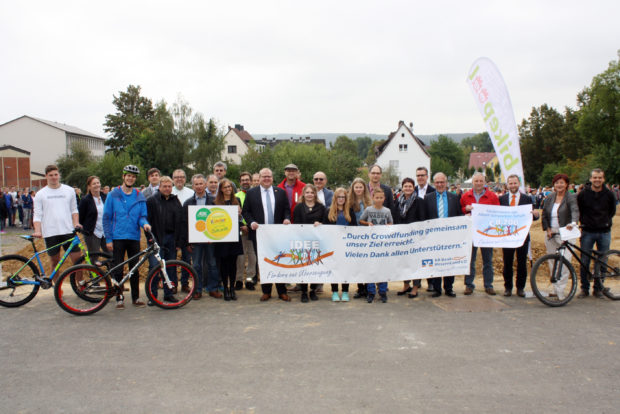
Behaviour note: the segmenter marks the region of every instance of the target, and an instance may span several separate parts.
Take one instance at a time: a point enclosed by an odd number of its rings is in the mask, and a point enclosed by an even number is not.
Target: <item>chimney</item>
[[[243,125],[239,124],[235,124],[235,129],[240,130],[238,131],[243,131],[244,129]]]

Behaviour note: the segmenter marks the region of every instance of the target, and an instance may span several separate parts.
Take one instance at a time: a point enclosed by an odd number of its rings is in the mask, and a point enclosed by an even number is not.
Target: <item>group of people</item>
[[[32,229],[32,215],[34,191],[30,190],[30,188],[18,189],[14,186],[0,188],[0,233],[5,233],[5,228],[12,227],[22,226],[24,230]]]
[[[274,186],[273,171],[265,167],[257,173],[242,172],[239,178],[239,188],[226,177],[226,163],[217,162],[211,175],[196,174],[191,177],[191,188],[186,186],[187,177],[182,169],[175,170],[170,178],[154,167],[147,171],[149,185],[141,190],[135,187],[139,169],[133,165],[126,166],[122,173],[122,184],[105,194],[98,177],[88,177],[86,194],[79,198],[71,187],[61,184],[58,168],[50,164],[46,169],[47,186],[40,190],[34,199],[34,236],[45,238],[46,247],[50,247],[69,239],[73,228],[82,227],[88,251],[110,251],[116,264],[140,251],[141,229],[152,232],[162,248],[162,257],[167,260],[176,259],[179,250],[183,260],[192,264],[197,273],[193,299],[198,300],[207,295],[216,299],[237,300],[236,291],[245,288],[253,291],[258,281],[256,231],[263,224],[291,224],[366,226],[401,224],[471,214],[473,203],[510,206],[534,204],[532,197],[520,191],[521,183],[517,175],[508,176],[506,192],[499,196],[487,186],[483,173],[474,173],[471,189],[464,192],[450,191],[447,176],[441,172],[434,173],[431,186],[427,167],[417,168],[415,178],[405,178],[396,197],[390,187],[381,183],[383,169],[376,164],[369,168],[368,181],[357,177],[348,188],[329,189],[326,173],[319,171],[314,174],[311,183],[303,183],[296,164],[285,165],[283,181]],[[546,197],[542,211],[533,208],[534,219],[541,217],[548,251],[555,252],[560,242],[559,227],[583,225],[581,246],[588,252],[596,244],[599,251],[609,250],[612,218],[615,214],[616,198],[606,186],[603,171],[596,169],[591,172],[590,181],[578,195],[568,192],[569,180],[563,173],[553,177],[553,191]],[[239,241],[223,243],[188,243],[188,207],[196,205],[220,205],[237,206],[240,234]],[[525,297],[529,235],[522,247],[502,249],[503,258],[504,296],[511,296],[514,286],[518,296]],[[489,295],[494,295],[493,249],[472,247],[470,274],[465,275],[465,296],[475,291],[476,257],[480,249],[484,290]],[[323,286],[317,284],[289,286],[276,283],[278,299],[290,301],[289,291],[300,291],[302,303],[317,300]],[[387,283],[358,284],[353,297],[373,302],[377,296],[383,302],[387,302]],[[455,297],[454,276],[428,279],[427,289],[435,297],[442,296]],[[396,294],[416,298],[422,285],[421,280],[412,275]],[[332,301],[350,301],[348,284],[331,284]],[[151,305],[140,300],[138,274],[130,278],[132,305],[139,307]],[[189,292],[187,275],[182,275],[163,300],[173,300],[178,291]],[[589,280],[582,269],[580,297],[589,296]],[[261,301],[271,300],[273,285],[263,282]],[[59,261],[59,246],[48,251],[54,265]],[[119,293],[116,308],[124,309],[124,297]],[[601,285],[594,285],[594,296],[601,296]],[[515,254],[517,263],[516,281],[512,276]],[[114,277],[121,281],[122,269]],[[157,265],[151,258],[150,267]]]

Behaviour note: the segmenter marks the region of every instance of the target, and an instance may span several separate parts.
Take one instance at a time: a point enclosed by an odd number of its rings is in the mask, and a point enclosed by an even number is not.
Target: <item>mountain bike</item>
[[[575,269],[568,259],[563,256],[566,250],[573,256],[587,272],[590,281],[598,279],[603,287],[601,292],[611,300],[620,300],[620,250],[610,250],[604,253],[594,250],[589,253],[569,241],[564,241],[558,249],[556,253],[544,255],[535,262],[531,272],[530,283],[535,296],[545,305],[556,307],[565,305],[573,298],[577,289],[577,275]],[[577,251],[590,258],[594,266],[593,272],[585,267]]]
[[[147,247],[125,261],[106,270],[101,267],[85,264],[81,264],[70,267],[61,274],[54,286],[54,293],[56,301],[61,308],[69,313],[80,316],[92,314],[102,309],[112,297],[122,295],[123,285],[132,275],[136,274],[143,263],[147,261],[149,257],[154,256],[158,264],[150,270],[145,282],[145,293],[152,304],[164,309],[175,309],[184,306],[192,299],[196,286],[196,272],[190,264],[179,260],[163,260],[160,254],[160,247],[151,233],[145,232],[147,239]],[[139,257],[139,262],[128,271],[119,282],[113,276],[118,270],[122,270],[125,264],[129,262]],[[182,289],[176,291],[180,273]]]
[[[107,267],[110,263],[112,254],[105,252],[89,252],[78,236],[80,229],[76,228],[72,233],[72,237],[58,244],[41,251],[37,251],[34,237],[30,235],[19,236],[31,243],[34,253],[30,258],[19,255],[5,255],[0,258],[0,305],[7,307],[19,307],[31,301],[36,295],[40,288],[47,289],[53,286],[54,278],[74,247],[78,246],[83,254],[75,264],[86,263],[97,266]],[[71,240],[69,248],[65,251],[60,260],[49,276],[46,276],[44,267],[40,256],[53,248],[64,244]]]

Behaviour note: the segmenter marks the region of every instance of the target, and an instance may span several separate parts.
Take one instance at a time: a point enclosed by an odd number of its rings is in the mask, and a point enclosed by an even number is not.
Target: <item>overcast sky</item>
[[[396,129],[398,120],[413,121],[416,134],[482,132],[485,128],[464,78],[476,57],[487,56],[496,63],[509,88],[518,124],[534,107],[546,103],[558,109],[575,105],[575,95],[614,60],[620,47],[620,1],[355,1],[143,1],[5,1],[0,5],[0,124],[25,114],[72,125],[103,136],[104,115],[113,112],[112,97],[130,84],[140,85],[144,96],[173,103],[180,95],[196,110],[224,125],[243,124],[250,133],[280,133],[361,132],[385,134]]]

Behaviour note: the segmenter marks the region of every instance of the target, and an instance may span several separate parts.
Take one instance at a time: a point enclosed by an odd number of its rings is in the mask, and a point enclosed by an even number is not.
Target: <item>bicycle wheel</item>
[[[170,260],[166,262],[166,272],[170,280],[176,286],[181,285],[175,294],[165,287],[164,278],[162,271],[160,263],[148,273],[145,284],[145,292],[150,301],[157,306],[164,309],[173,309],[181,307],[188,303],[192,298],[196,285],[196,273],[192,266],[185,262],[176,260]],[[187,280],[184,280],[181,271],[185,271],[188,273]],[[178,283],[179,277],[181,277],[180,283]]]
[[[7,307],[17,307],[25,304],[32,300],[36,295],[39,289],[39,284],[35,283],[35,276],[39,276],[39,272],[37,267],[25,257],[17,255],[8,255],[0,257],[0,305]]]
[[[103,308],[107,303],[112,295],[111,280],[102,269],[92,265],[81,264],[70,267],[58,278],[54,287],[54,293],[56,301],[63,310],[75,315],[86,315],[94,313]],[[84,284],[80,284],[81,292],[78,294],[74,289],[71,282],[73,280],[81,281],[85,280]],[[91,298],[99,298],[96,302],[84,299],[85,295]]]
[[[540,301],[546,305],[554,307],[562,306],[569,302],[573,297],[577,288],[577,277],[574,268],[566,258],[557,254],[548,254],[538,259],[532,268],[530,280],[531,287],[535,295]]]
[[[91,263],[85,263],[90,264],[103,268],[106,273],[112,268],[112,257],[111,253],[105,252],[89,252],[89,258]],[[99,295],[91,296],[88,295],[83,286],[84,280],[77,282],[72,274],[71,281],[71,285],[77,295],[80,295],[84,300],[96,303],[100,301]],[[79,258],[76,264],[81,264],[85,262],[86,256],[84,255]]]
[[[602,282],[604,287],[602,292],[609,298],[613,300],[620,300],[620,251],[616,250],[610,250],[603,255],[599,260],[595,262],[595,275],[602,277]]]

